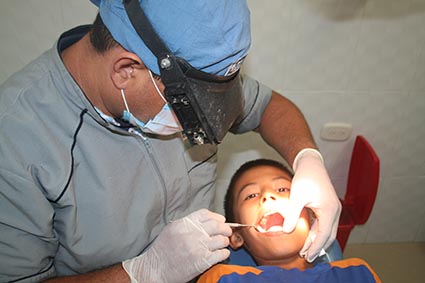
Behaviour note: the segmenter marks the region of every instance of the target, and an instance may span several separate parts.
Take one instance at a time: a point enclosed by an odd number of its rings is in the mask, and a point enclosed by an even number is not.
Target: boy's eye
[[[277,192],[290,192],[290,188],[282,187],[280,188],[279,189],[278,187]]]
[[[243,200],[248,200],[256,197],[257,195],[258,197],[258,193],[253,193],[249,195]]]

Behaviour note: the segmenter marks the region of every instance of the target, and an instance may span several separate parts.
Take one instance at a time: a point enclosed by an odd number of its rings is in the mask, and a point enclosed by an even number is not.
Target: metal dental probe
[[[256,225],[245,224],[235,223],[225,223],[227,224],[231,227],[235,228],[238,227],[252,227],[256,228]]]

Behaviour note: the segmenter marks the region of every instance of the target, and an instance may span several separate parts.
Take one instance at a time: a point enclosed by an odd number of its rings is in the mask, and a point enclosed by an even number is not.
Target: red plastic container
[[[371,213],[376,197],[378,188],[380,171],[380,162],[378,157],[374,150],[368,142],[363,136],[357,136],[353,150],[350,165],[346,193],[343,201],[341,200],[342,206],[342,210],[339,223],[337,235],[337,239],[343,252],[350,234],[355,225],[361,225],[366,223]]]

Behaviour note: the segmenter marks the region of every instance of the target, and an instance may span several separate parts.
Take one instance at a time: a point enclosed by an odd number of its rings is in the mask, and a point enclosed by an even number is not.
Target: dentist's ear
[[[134,77],[137,70],[140,69],[145,69],[144,65],[141,61],[135,54],[128,52],[123,52],[114,58],[110,74],[110,76],[115,86],[119,89],[125,89],[130,80]]]
[[[244,240],[241,234],[237,231],[234,231],[238,229],[235,229],[230,237],[230,247],[235,250],[243,246],[244,242]]]

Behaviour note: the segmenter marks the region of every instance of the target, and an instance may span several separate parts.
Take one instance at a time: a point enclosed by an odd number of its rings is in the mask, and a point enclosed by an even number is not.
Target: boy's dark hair
[[[113,47],[117,46],[120,44],[116,41],[115,41],[108,29],[104,24],[99,14],[97,14],[96,18],[92,25],[90,32],[90,41],[95,50],[99,53],[102,54],[107,51]]]
[[[283,171],[287,173],[293,178],[293,173],[286,166],[279,162],[274,160],[266,159],[257,159],[255,160],[249,161],[245,163],[236,171],[232,177],[225,196],[224,203],[224,210],[227,223],[228,222],[235,222],[233,211],[233,203],[234,199],[233,196],[233,192],[235,184],[244,173],[249,170],[256,167],[263,166],[269,166],[274,167]]]

